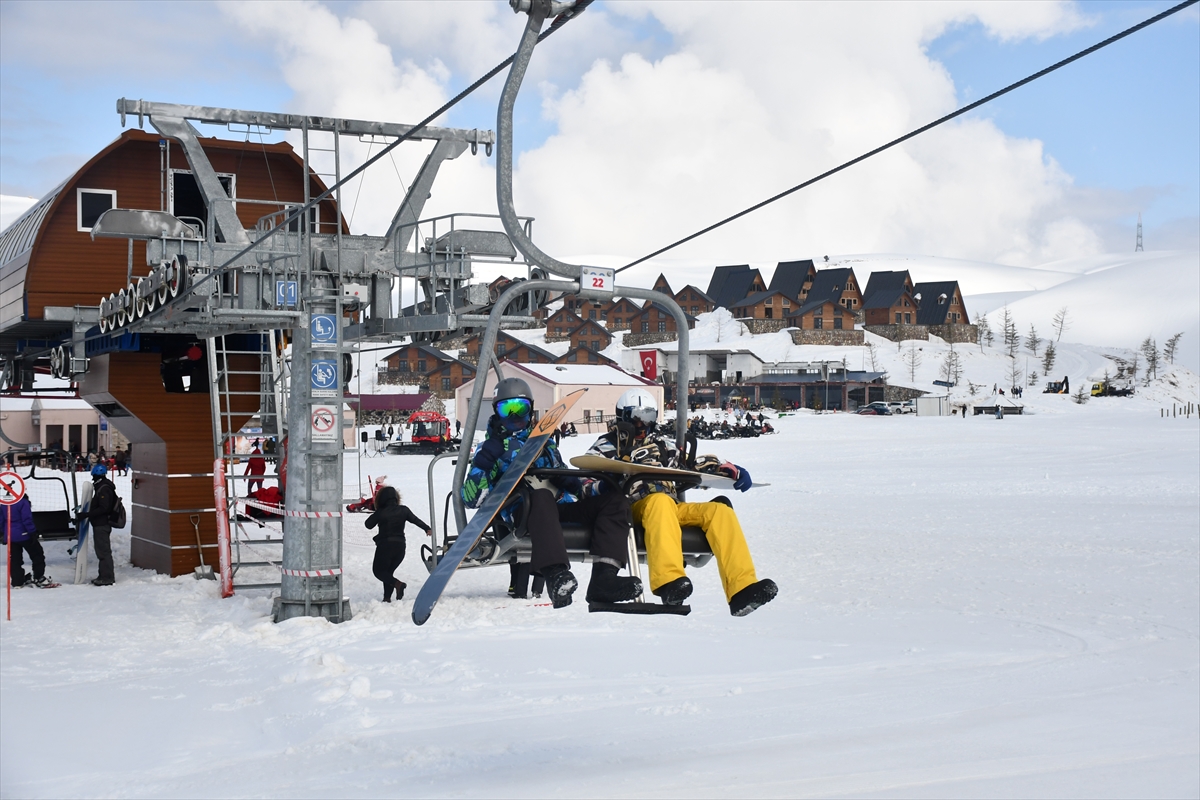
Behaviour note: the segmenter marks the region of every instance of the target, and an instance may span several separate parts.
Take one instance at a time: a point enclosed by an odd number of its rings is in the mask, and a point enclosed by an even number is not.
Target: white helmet
[[[658,419],[658,410],[656,401],[653,395],[644,389],[634,388],[623,393],[616,403],[616,414],[618,419],[641,424],[648,428],[654,426]]]

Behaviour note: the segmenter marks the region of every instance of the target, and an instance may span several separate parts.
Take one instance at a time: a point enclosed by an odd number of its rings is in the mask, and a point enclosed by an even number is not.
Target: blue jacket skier
[[[556,609],[569,605],[578,582],[568,568],[569,560],[562,532],[562,522],[590,525],[593,568],[587,595],[588,601],[610,603],[631,600],[642,592],[639,579],[619,576],[618,571],[626,565],[629,524],[629,501],[618,492],[602,493],[600,484],[562,477],[551,482],[539,481],[530,493],[526,528],[532,545],[530,572],[544,576],[550,600]],[[498,383],[493,401],[493,415],[488,422],[487,437],[474,451],[472,464],[461,490],[462,501],[470,508],[478,507],[505,473],[528,439],[534,411],[531,388],[519,378],[506,378]],[[531,468],[562,468],[564,464],[554,440],[548,440]],[[500,518],[511,524],[522,500],[519,496],[502,508]]]
[[[32,514],[32,508],[29,496],[25,495],[7,510],[0,510],[0,526],[6,526],[11,518],[11,532],[12,558],[9,564],[11,582],[14,587],[23,586],[30,581],[40,587],[50,586],[51,581],[45,574],[45,555],[37,534]],[[28,553],[31,561],[33,572],[32,579],[24,572],[23,552]]]

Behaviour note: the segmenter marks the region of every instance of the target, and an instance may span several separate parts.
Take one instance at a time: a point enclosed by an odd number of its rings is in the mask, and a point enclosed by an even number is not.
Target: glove
[[[484,472],[490,472],[496,463],[505,453],[504,440],[489,437],[477,450],[472,461],[472,465]]]
[[[734,483],[734,488],[740,491],[745,492],[752,488],[753,482],[750,473],[744,467],[737,467],[738,473]]]

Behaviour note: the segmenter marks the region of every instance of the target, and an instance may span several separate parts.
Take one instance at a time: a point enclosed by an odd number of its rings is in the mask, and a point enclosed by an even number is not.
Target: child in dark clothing
[[[394,577],[394,573],[404,559],[406,549],[405,524],[411,522],[429,534],[430,527],[413,514],[407,506],[401,505],[399,492],[393,487],[385,486],[378,491],[375,498],[375,512],[368,517],[365,524],[369,530],[379,526],[380,532],[372,538],[377,545],[373,563],[373,575],[383,583],[384,591],[383,602],[391,602],[393,590],[397,600],[402,599],[406,584]]]

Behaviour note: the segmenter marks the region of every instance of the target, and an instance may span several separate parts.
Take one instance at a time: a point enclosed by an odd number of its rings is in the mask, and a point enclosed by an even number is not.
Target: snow
[[[636,386],[645,385],[643,380],[632,376],[619,369],[605,365],[535,364],[522,364],[521,368],[540,376],[556,384],[605,385],[623,385]]]
[[[400,576],[410,584],[405,602],[383,605],[370,572],[371,544],[360,514],[346,518],[347,590],[356,616],[341,626],[310,618],[271,624],[269,592],[251,590],[221,601],[214,582],[159,576],[128,565],[129,534],[116,533],[117,585],[14,590],[13,622],[0,622],[0,742],[3,797],[120,796],[994,796],[1195,797],[1200,791],[1200,420],[1161,416],[1161,392],[1197,393],[1196,375],[1176,369],[1174,388],[1164,380],[1131,398],[1098,398],[1080,406],[1058,395],[1027,394],[1028,417],[920,418],[806,413],[779,418],[775,437],[704,444],[771,485],[734,498],[761,576],[777,580],[781,596],[745,619],[729,617],[714,564],[691,572],[696,588],[688,618],[588,614],[581,598],[566,610],[506,597],[506,568],[465,570],[455,577],[429,623],[419,629],[410,622],[411,599],[426,573],[415,552],[425,537],[413,530]],[[401,489],[426,520],[425,457],[390,456],[363,463]],[[49,572],[61,581],[73,572],[62,542],[49,542]],[[1104,356],[1069,345],[1062,350],[1084,370]],[[564,440],[565,456],[577,455],[591,443],[583,436]]]

